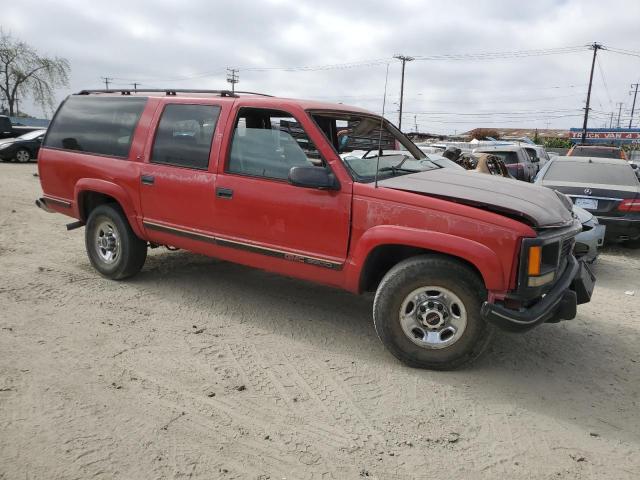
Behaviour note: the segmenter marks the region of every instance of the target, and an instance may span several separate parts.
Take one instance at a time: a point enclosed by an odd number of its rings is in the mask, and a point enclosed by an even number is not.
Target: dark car
[[[0,158],[4,161],[17,161],[21,163],[25,163],[36,159],[43,139],[47,130],[37,130],[32,132],[26,133],[18,137],[14,138],[0,140]]]
[[[640,183],[629,163],[615,159],[582,157],[557,157],[543,167],[536,179],[536,183],[559,191],[571,197],[575,205],[588,211],[597,217],[600,223],[606,225],[606,239],[615,241],[634,240],[640,238]]]
[[[625,152],[621,148],[612,146],[584,145],[575,145],[567,152],[567,156],[593,157],[604,158],[627,159]]]

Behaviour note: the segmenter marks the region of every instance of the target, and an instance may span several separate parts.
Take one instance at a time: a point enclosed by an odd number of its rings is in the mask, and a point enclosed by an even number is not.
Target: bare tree
[[[0,92],[8,104],[9,114],[13,116],[17,113],[17,99],[18,95],[22,98],[31,96],[37,105],[41,105],[43,109],[53,110],[55,103],[54,89],[68,85],[70,69],[68,60],[58,57],[49,57],[40,55],[33,47],[12,37],[11,35],[0,30]]]

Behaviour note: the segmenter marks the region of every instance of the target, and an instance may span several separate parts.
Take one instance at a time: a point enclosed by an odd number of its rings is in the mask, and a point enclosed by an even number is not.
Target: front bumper
[[[598,248],[603,247],[606,230],[606,226],[596,224],[590,230],[585,230],[576,236],[576,243],[574,247],[574,255],[580,260],[589,263],[593,263],[598,255]]]
[[[617,218],[615,217],[598,217],[600,224],[606,225],[606,233],[605,238],[609,241],[630,240],[634,240],[640,237],[640,219],[636,218],[631,219],[622,217]]]
[[[481,308],[481,316],[487,321],[505,330],[521,332],[526,331],[542,323],[573,319],[577,312],[577,305],[589,302],[595,283],[595,278],[586,263],[577,261],[571,254],[564,272],[552,288],[543,297],[530,307],[514,310],[499,304],[484,302]]]

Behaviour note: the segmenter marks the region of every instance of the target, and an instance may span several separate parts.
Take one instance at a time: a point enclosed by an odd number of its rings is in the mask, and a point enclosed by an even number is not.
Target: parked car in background
[[[582,224],[582,232],[576,236],[576,242],[574,246],[574,255],[575,257],[592,264],[597,258],[598,254],[598,249],[603,247],[606,233],[606,226],[600,224],[597,218],[593,214],[582,208],[575,205],[572,210]]]
[[[21,163],[25,163],[36,159],[42,142],[47,130],[36,130],[14,138],[0,140],[0,159],[4,161],[16,161]]]
[[[536,159],[532,159],[524,147],[516,145],[498,145],[494,146],[485,146],[474,149],[472,153],[490,153],[501,158],[512,176],[517,179],[527,182],[532,182],[535,177],[538,170]]]
[[[606,225],[606,241],[617,241],[634,240],[640,238],[640,183],[633,169],[627,162],[606,158],[572,157],[557,157],[549,162],[540,172],[536,179],[537,184],[555,189],[569,196],[577,206],[583,208],[597,217],[600,223]]]
[[[627,157],[625,153],[621,148],[613,146],[585,145],[573,145],[568,152],[566,156],[574,156],[598,158],[613,158],[627,160]]]
[[[26,133],[41,129],[41,127],[32,127],[21,125],[13,124],[9,117],[4,115],[0,115],[0,139],[9,138],[14,138],[22,135]]]

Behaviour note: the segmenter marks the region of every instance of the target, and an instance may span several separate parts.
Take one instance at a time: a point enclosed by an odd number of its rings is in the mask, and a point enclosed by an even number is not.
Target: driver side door
[[[313,166],[330,169],[308,134],[307,128],[315,128],[307,118],[304,124],[290,112],[259,108],[244,107],[238,109],[232,128],[230,144],[218,174],[215,203],[215,229],[229,248],[243,249],[255,254],[337,270],[341,269],[347,254],[351,203],[351,194],[347,189],[327,190],[298,187],[288,183],[288,172],[292,166]]]

